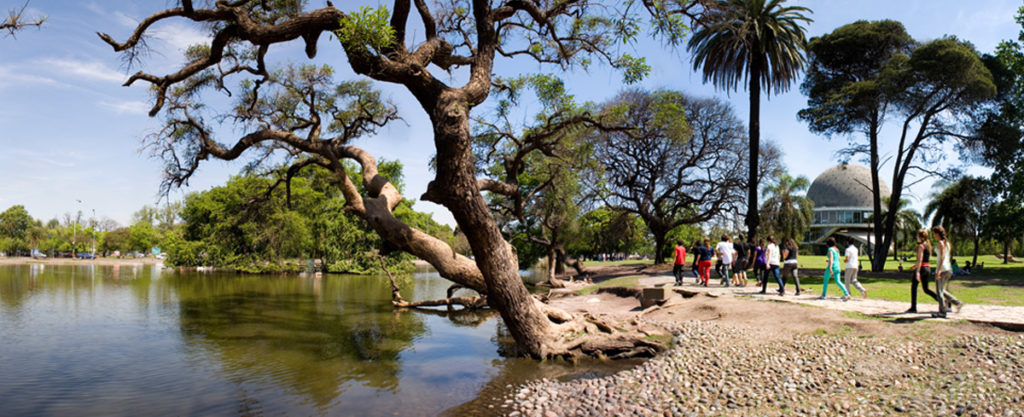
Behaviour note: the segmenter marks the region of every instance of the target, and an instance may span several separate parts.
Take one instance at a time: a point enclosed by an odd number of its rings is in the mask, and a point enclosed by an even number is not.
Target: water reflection
[[[456,414],[493,412],[488,403],[510,384],[535,376],[554,376],[612,369],[595,365],[582,368],[501,357],[509,342],[493,312],[397,311],[391,307],[389,287],[385,278],[329,275],[324,278],[177,272],[152,266],[29,265],[0,266],[0,411],[10,415],[357,415],[437,415],[447,410]],[[448,283],[427,270],[401,280],[403,298],[415,300],[444,296]]]

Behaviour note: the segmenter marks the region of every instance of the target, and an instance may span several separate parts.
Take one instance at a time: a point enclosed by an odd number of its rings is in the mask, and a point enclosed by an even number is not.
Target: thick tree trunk
[[[431,113],[437,157],[436,177],[428,186],[424,199],[442,204],[451,211],[460,228],[464,232],[472,250],[478,267],[484,278],[487,290],[488,303],[498,311],[523,354],[538,358],[547,356],[552,348],[549,343],[553,341],[556,335],[552,334],[552,324],[538,306],[523,284],[518,272],[518,263],[511,246],[504,239],[485,200],[479,190],[474,168],[469,125],[469,108],[464,97],[446,90],[438,99],[440,103]]]
[[[1010,253],[1010,241],[1008,240],[1004,240],[1004,246],[1003,253],[1004,255],[1003,260],[1003,264],[1007,264],[1009,263]]]
[[[655,265],[660,265],[665,263],[664,253],[666,237],[667,231],[657,231],[651,230],[652,234],[655,240],[655,253],[654,255]]]
[[[758,210],[758,200],[759,182],[758,173],[760,141],[759,136],[760,86],[762,68],[759,61],[755,58],[750,67],[749,90],[750,95],[749,100],[749,165],[748,188],[748,207],[745,222],[748,228],[749,241],[756,242],[757,234],[760,221]]]
[[[565,288],[565,282],[558,278],[556,272],[557,256],[554,245],[549,245],[547,249],[547,283],[552,288]]]
[[[972,267],[977,265],[977,261],[979,253],[979,242],[980,238],[976,233],[973,240],[973,252]]]
[[[565,250],[561,243],[556,243],[555,250],[560,263],[570,266],[576,271],[577,277],[585,279],[589,278],[590,273],[585,268],[582,264],[579,259],[571,258]]]

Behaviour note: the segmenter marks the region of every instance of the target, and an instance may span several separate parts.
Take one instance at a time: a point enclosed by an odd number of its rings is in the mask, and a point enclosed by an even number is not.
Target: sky
[[[97,31],[111,34],[119,42],[127,38],[139,20],[174,3],[168,0],[153,1],[101,0],[31,0],[26,16],[46,15],[45,25],[0,38],[0,212],[13,205],[24,205],[32,216],[44,221],[81,210],[85,216],[108,217],[126,226],[137,209],[158,203],[162,164],[140,148],[142,138],[160,128],[160,119],[146,116],[150,105],[148,86],[141,82],[129,87],[121,86],[129,73],[139,69],[162,75],[176,70],[188,45],[209,40],[201,28],[178,19],[152,26],[151,53],[139,67],[126,68],[119,55],[96,36]],[[825,34],[844,24],[859,20],[893,19],[902,22],[915,40],[928,40],[950,35],[972,42],[980,52],[991,52],[1001,40],[1015,39],[1021,28],[1013,21],[1021,0],[988,0],[972,2],[939,0],[806,0],[794,0],[787,3],[811,8],[813,21],[806,28],[809,37]],[[789,173],[812,179],[844,157],[835,153],[847,145],[847,137],[826,138],[814,134],[795,116],[807,103],[799,88],[800,79],[789,92],[762,98],[761,138],[780,144]],[[376,136],[354,142],[379,158],[400,160],[405,166],[406,198],[418,199],[433,176],[428,167],[433,153],[430,122],[409,93],[398,86],[376,83],[396,103],[404,120],[385,128]],[[741,121],[748,121],[747,91],[721,91],[703,83],[700,75],[693,72],[689,54],[644,37],[631,47],[652,66],[652,72],[639,86],[650,89],[674,89],[698,96],[714,96],[729,100]],[[557,69],[520,61],[498,60],[494,70],[502,76],[523,72],[554,72],[566,79],[570,91],[581,101],[603,102],[625,88],[619,74],[597,65],[588,70],[563,74]],[[185,194],[221,185],[240,170],[242,162],[207,161],[186,188],[171,192],[170,200],[180,200]],[[332,64],[337,71],[335,80],[355,79],[338,45],[322,36],[315,64]],[[301,44],[295,42],[272,47],[270,61],[305,63]],[[926,179],[907,191],[913,207],[920,211],[927,202],[933,181]],[[452,216],[441,206],[417,201],[416,209],[433,213],[435,219],[454,226]],[[361,5],[377,6],[377,0],[334,0],[340,10],[355,10]],[[217,131],[222,142],[232,142],[240,133],[228,125]],[[22,7],[24,0],[0,0],[0,12]],[[422,30],[411,26],[410,38],[422,37]],[[883,167],[882,178],[891,178],[891,164]],[[890,124],[882,136],[899,135]],[[311,0],[310,7],[320,7],[319,1]],[[456,83],[461,76],[457,72],[450,80]],[[984,169],[974,168],[971,173],[985,173]]]

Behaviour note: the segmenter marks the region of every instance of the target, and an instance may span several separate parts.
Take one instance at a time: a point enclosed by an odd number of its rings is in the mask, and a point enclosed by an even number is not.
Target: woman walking
[[[759,294],[766,294],[766,291],[769,274],[773,275],[779,286],[777,291],[779,295],[785,295],[784,284],[780,276],[780,251],[773,236],[769,235],[767,239],[769,243],[765,251],[765,256],[767,264],[765,268],[762,283],[762,290]]]
[[[710,239],[705,238],[702,246],[698,248],[699,258],[700,260],[698,265],[701,283],[701,284],[707,288],[710,277],[710,272],[712,265],[712,252],[710,248],[711,244]]]
[[[917,313],[917,293],[918,285],[921,284],[925,293],[930,296],[938,302],[938,297],[936,293],[931,291],[928,286],[931,277],[930,260],[932,249],[927,229],[920,229],[917,233],[917,239],[918,245],[916,253],[916,257],[914,277],[912,281],[911,306],[905,313]]]
[[[844,293],[842,300],[847,301],[850,297],[849,292],[842,282],[840,275],[840,262],[838,250],[836,247],[836,241],[834,237],[829,237],[827,240],[826,268],[824,274],[823,291],[820,300],[826,299],[827,292],[830,278],[835,280],[836,283]]]
[[[949,305],[952,304],[958,313],[964,304],[948,292],[948,286],[953,273],[950,260],[951,256],[951,248],[950,244],[946,239],[946,230],[941,226],[934,226],[932,229],[933,236],[938,241],[937,254],[939,258],[939,264],[936,281],[936,292],[938,296],[939,306],[939,312],[932,314],[932,317],[941,318],[946,317]]]
[[[767,263],[765,258],[764,243],[763,239],[759,239],[753,251],[753,255],[754,255],[752,272],[757,280],[757,285],[761,286],[763,279],[763,272]]]
[[[786,276],[792,277],[796,287],[795,295],[798,296],[801,294],[801,290],[798,272],[798,248],[795,242],[792,238],[786,238],[781,249],[781,253],[783,260],[782,279],[784,284]]]

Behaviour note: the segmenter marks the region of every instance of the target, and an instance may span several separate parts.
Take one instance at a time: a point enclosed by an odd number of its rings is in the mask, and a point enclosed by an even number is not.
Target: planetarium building
[[[828,237],[833,236],[851,238],[869,246],[874,243],[871,219],[873,202],[870,170],[866,167],[844,163],[827,169],[811,183],[806,196],[814,202],[814,217],[804,242],[820,247]],[[887,185],[880,181],[880,194],[883,198],[891,195]]]

